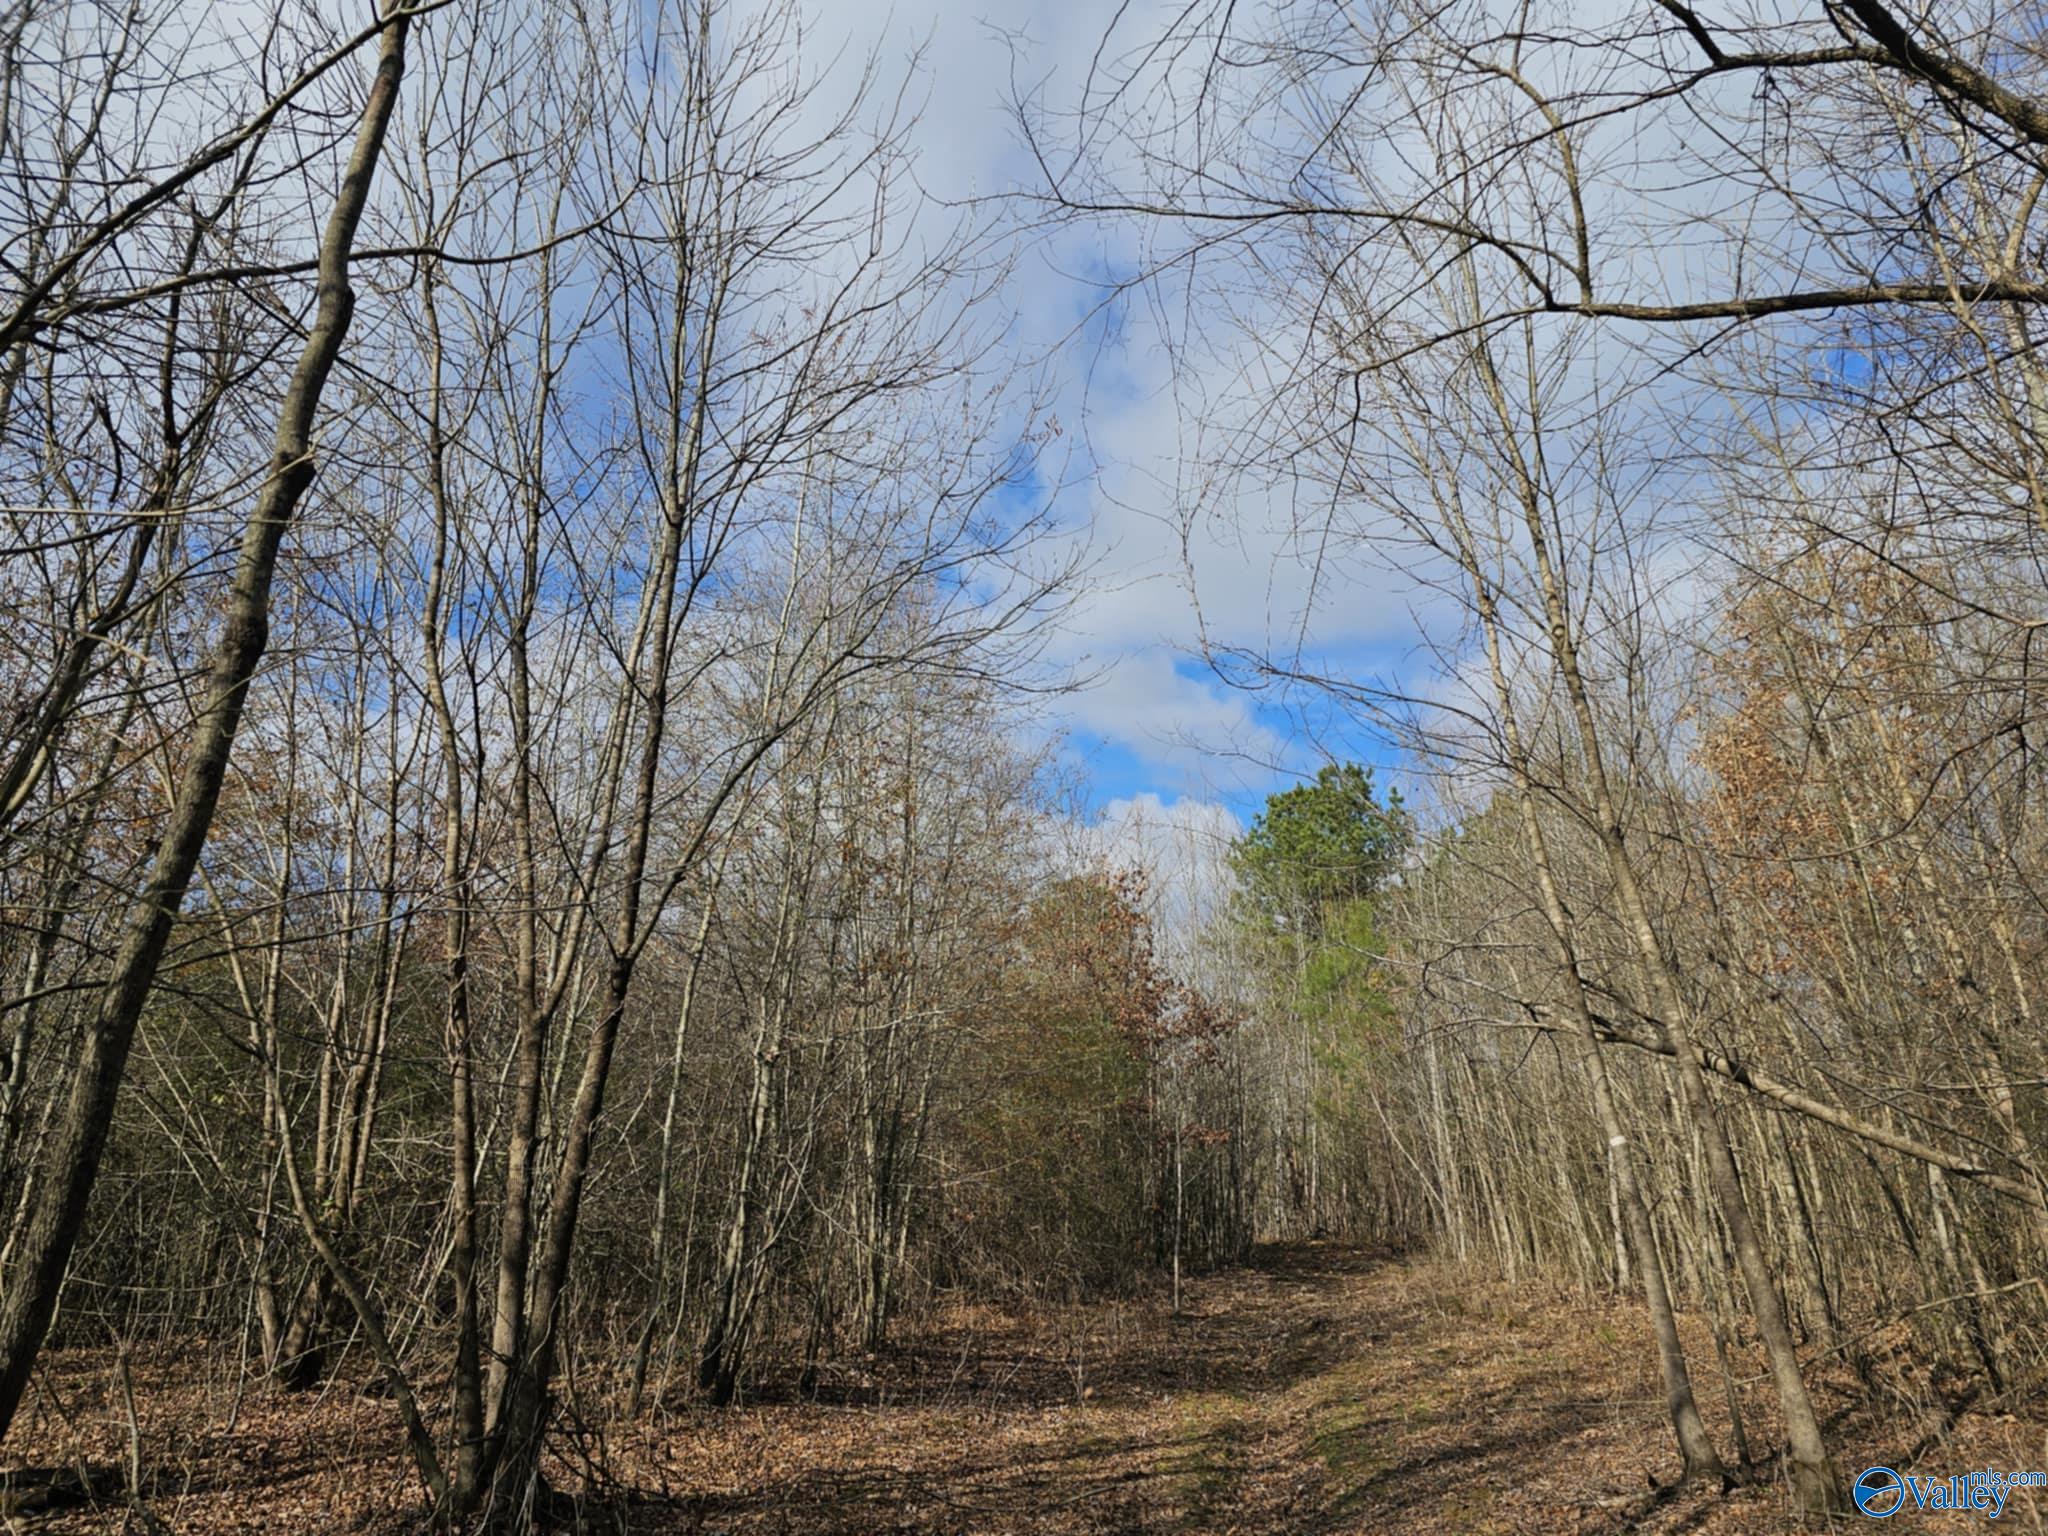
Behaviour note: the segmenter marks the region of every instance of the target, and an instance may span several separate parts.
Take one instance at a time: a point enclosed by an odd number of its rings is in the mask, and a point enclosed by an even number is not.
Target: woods
[[[1006,166],[993,190],[947,182],[945,102],[921,45],[826,46],[802,3],[22,4],[0,13],[0,718],[0,1467],[47,1491],[77,1483],[111,1522],[157,1527],[168,1400],[203,1377],[208,1424],[379,1403],[378,1504],[401,1529],[710,1529],[692,1471],[645,1449],[676,1417],[743,1440],[754,1410],[951,1405],[1151,1414],[1178,1389],[1177,1342],[1281,1363],[1211,1374],[1204,1414],[1300,1443],[1263,1518],[1366,1530],[1399,1463],[1373,1441],[1401,1348],[1445,1348],[1410,1287],[1485,1298],[1477,1329],[1599,1319],[1641,1489],[1582,1500],[1600,1526],[1869,1514],[1855,1475],[2038,1420],[2048,1288],[2039,647],[2048,523],[2048,376],[2036,351],[2048,105],[2038,20],[2019,7],[1332,5],[1105,7],[1065,75],[1007,31]],[[1207,745],[1246,788],[1167,803],[1072,712],[1121,665],[1101,615],[1164,580],[1187,627],[1165,672],[1231,700],[1247,744]],[[1202,1469],[1193,1493],[1114,1517],[1045,1484],[988,1529],[1227,1529]],[[1150,555],[1123,539],[1112,388],[1171,407],[1170,462],[1143,467]],[[63,1402],[80,1372],[107,1374],[125,1469],[107,1472]],[[1168,816],[1160,846],[1111,813],[1149,804]],[[1270,1349],[1228,1296],[1282,1318]]]
[[[1608,21],[1483,7],[1261,13],[1198,7],[1106,63],[1090,131],[1125,150],[1052,159],[1056,120],[1033,119],[1066,217],[1146,216],[1161,229],[1152,265],[1132,281],[1260,317],[1210,345],[1239,380],[1193,526],[1254,488],[1292,497],[1295,535],[1328,571],[1392,564],[1439,608],[1437,687],[1394,687],[1297,646],[1220,657],[1247,684],[1330,694],[1408,746],[1433,790],[1434,824],[1383,923],[1400,971],[1409,1170],[1428,1189],[1443,1238],[1507,1267],[1558,1265],[1645,1294],[1679,1451],[1690,1475],[1722,1476],[1670,1318],[1673,1290],[1763,1344],[1802,1508],[1847,1507],[1797,1352],[1803,1338],[1846,1353],[1878,1391],[1854,1313],[1911,1317],[1926,1349],[1975,1381],[1963,1399],[2011,1392],[2038,1352],[2041,1194],[2032,991],[2042,916],[2029,880],[2040,537],[2033,213],[2042,178],[2032,23],[1998,6],[1915,18],[1863,3],[1721,15],[1666,3]]]

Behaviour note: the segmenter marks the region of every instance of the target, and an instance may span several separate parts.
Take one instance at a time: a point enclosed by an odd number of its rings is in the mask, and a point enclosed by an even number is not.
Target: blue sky
[[[1313,592],[1291,511],[1250,489],[1204,480],[1198,467],[1218,428],[1207,412],[1182,403],[1229,398],[1234,384],[1189,376],[1187,356],[1174,367],[1146,301],[1108,301],[1112,279],[1135,271],[1144,255],[1142,230],[1095,225],[1061,228],[1023,253],[1012,285],[1008,341],[1020,359],[1049,366],[1061,436],[1047,447],[1040,474],[1014,491],[1022,502],[1052,495],[1061,525],[1090,551],[1087,582],[1051,644],[1049,662],[1094,680],[1051,711],[1083,786],[1081,809],[1107,827],[1149,817],[1196,829],[1212,845],[1249,821],[1266,798],[1334,755],[1391,767],[1395,750],[1354,721],[1298,719],[1285,701],[1229,685],[1201,657],[1203,637],[1217,647],[1284,654],[1304,637],[1320,662],[1356,675],[1390,675],[1409,667],[1416,638],[1411,595],[1369,572],[1351,573]],[[1117,17],[1122,37],[1149,36],[1178,7],[1141,0],[1129,4],[1012,0],[997,14],[935,0],[807,0],[806,52],[851,73],[872,49],[884,80],[898,76],[918,57],[910,98],[924,104],[915,139],[922,189],[940,203],[1039,188],[1038,170],[1020,141],[1007,104],[1020,88],[1055,106],[1077,97],[1105,27]]]

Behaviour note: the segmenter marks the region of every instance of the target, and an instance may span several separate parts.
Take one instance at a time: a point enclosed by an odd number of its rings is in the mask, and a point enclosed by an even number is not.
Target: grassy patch
[[[1326,1492],[1341,1501],[1394,1466],[1385,1441],[1385,1425],[1374,1409],[1385,1390],[1374,1361],[1360,1360],[1334,1367],[1317,1380],[1309,1411],[1307,1449],[1326,1471]]]
[[[1173,1421],[1176,1452],[1171,1469],[1188,1526],[1200,1526],[1211,1516],[1230,1511],[1238,1482],[1246,1470],[1248,1459],[1247,1415],[1255,1408],[1250,1399],[1236,1392],[1194,1394],[1175,1400]]]

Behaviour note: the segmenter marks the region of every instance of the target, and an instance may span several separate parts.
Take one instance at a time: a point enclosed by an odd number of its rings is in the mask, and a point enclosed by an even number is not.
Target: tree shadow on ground
[[[888,1353],[867,1381],[846,1384],[837,1403],[771,1401],[724,1419],[700,1418],[664,1465],[666,1492],[642,1487],[604,1506],[586,1500],[585,1528],[655,1532],[1157,1533],[1524,1530],[1518,1507],[1534,1469],[1570,1464],[1575,1440],[1615,1419],[1614,1403],[1575,1385],[1547,1332],[1531,1324],[1499,1346],[1500,1320],[1462,1317],[1457,1300],[1408,1283],[1396,1256],[1325,1243],[1262,1247],[1247,1267],[1202,1279],[1178,1318],[1157,1307],[1082,1307],[978,1335],[969,1321]],[[1627,1530],[1673,1495],[1637,1482],[1601,1488],[1580,1506],[1575,1530]],[[752,1413],[761,1449],[719,1486],[686,1487],[696,1467],[728,1466],[729,1436]],[[794,1463],[770,1455],[771,1443],[790,1435],[808,1437],[811,1452]]]

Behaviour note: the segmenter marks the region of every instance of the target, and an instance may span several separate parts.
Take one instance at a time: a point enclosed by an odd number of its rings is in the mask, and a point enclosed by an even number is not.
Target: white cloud
[[[1173,970],[1183,974],[1206,926],[1229,896],[1233,881],[1226,861],[1231,846],[1244,830],[1233,811],[1219,803],[1186,797],[1171,801],[1148,792],[1107,803],[1094,823],[1075,829],[1075,852],[1081,862],[1120,871],[1137,871],[1145,876],[1147,902],[1161,956]]]
[[[1379,641],[1408,632],[1412,618],[1398,578],[1355,568],[1319,595],[1289,506],[1246,484],[1219,492],[1203,466],[1218,452],[1220,407],[1256,380],[1227,352],[1173,353],[1161,313],[1143,301],[1125,303],[1073,334],[1103,299],[1102,273],[1134,271],[1143,258],[1144,227],[1092,223],[1058,229],[1021,261],[1009,298],[1015,315],[1012,343],[1021,357],[1055,352],[1056,406],[1089,476],[1069,493],[1064,518],[1096,553],[1093,580],[1067,617],[1047,659],[1097,680],[1072,700],[1068,724],[1131,752],[1160,788],[1197,784],[1215,770],[1264,783],[1267,765],[1291,760],[1292,743],[1260,724],[1249,699],[1187,663],[1203,644],[1288,654],[1298,642],[1313,602],[1316,649]],[[1050,102],[1077,100],[1109,23],[1127,40],[1153,36],[1179,8],[1169,4],[1017,4],[996,17],[936,0],[829,6],[810,0],[808,38],[819,58],[843,48],[850,61],[874,47],[885,68],[922,49],[922,74],[909,94],[926,105],[916,135],[920,182],[937,199],[1037,190],[1038,174],[1004,105],[1014,91],[1043,87]]]

